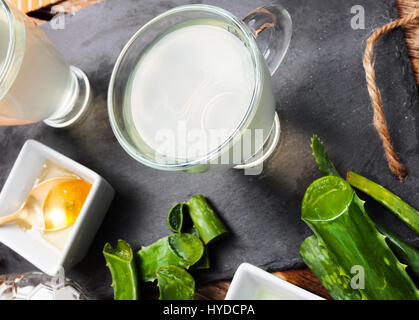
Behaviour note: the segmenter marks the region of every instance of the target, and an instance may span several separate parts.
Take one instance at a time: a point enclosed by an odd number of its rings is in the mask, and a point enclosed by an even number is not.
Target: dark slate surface
[[[209,197],[232,232],[231,238],[211,247],[213,269],[198,273],[201,282],[231,277],[239,264],[246,261],[270,270],[303,267],[298,254],[299,245],[311,232],[300,219],[300,202],[307,186],[319,175],[309,149],[310,136],[315,132],[323,138],[332,158],[342,172],[349,168],[366,175],[401,195],[415,207],[419,207],[419,107],[417,93],[401,32],[397,31],[386,37],[378,47],[377,68],[378,81],[382,91],[386,115],[394,143],[409,171],[408,179],[402,183],[396,182],[387,168],[379,140],[371,123],[372,115],[361,62],[364,42],[371,29],[386,23],[397,17],[394,0],[354,0],[346,1],[324,0],[284,0],[280,2],[291,12],[294,23],[294,32],[290,50],[273,80],[283,132],[281,146],[267,163],[261,176],[244,176],[242,172],[233,170],[200,174],[169,173],[152,170],[134,161],[122,149],[114,137],[109,124],[106,106],[106,93],[113,65],[124,44],[139,27],[158,14],[189,1],[108,0],[66,18],[65,30],[52,30],[48,23],[42,27],[64,53],[68,61],[84,69],[90,78],[95,94],[92,112],[83,124],[67,130],[56,130],[41,124],[18,127],[0,128],[0,187],[4,183],[19,151],[26,139],[36,139],[89,167],[107,178],[118,193],[85,259],[68,274],[99,297],[111,297],[110,277],[101,254],[104,242],[124,238],[136,248],[150,243],[169,233],[166,223],[166,213],[173,203],[184,200],[199,192]],[[0,244],[0,273],[32,270],[33,266]],[[242,17],[253,8],[263,5],[265,1],[214,1],[203,2],[220,6]],[[350,8],[356,4],[364,5],[366,15],[366,30],[352,30],[350,26]],[[387,213],[381,213],[381,217],[415,246],[419,246],[419,239]]]

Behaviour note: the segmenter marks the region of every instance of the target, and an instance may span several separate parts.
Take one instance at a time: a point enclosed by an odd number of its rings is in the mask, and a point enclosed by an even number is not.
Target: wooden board
[[[27,13],[28,12],[36,10],[45,6],[51,5],[55,3],[59,2],[59,0],[9,0],[7,1],[23,12]]]

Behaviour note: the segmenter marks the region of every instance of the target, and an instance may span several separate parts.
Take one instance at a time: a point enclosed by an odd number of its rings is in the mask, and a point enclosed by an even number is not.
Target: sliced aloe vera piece
[[[209,269],[210,267],[210,260],[208,246],[204,245],[204,252],[201,258],[197,263],[192,266],[191,265],[191,269]],[[188,229],[187,228],[186,232],[191,234],[199,238],[200,238],[200,236],[198,230],[194,227],[192,227]]]
[[[377,230],[364,210],[363,203],[356,195],[354,191],[346,181],[336,176],[326,176],[313,182],[305,193],[302,205],[302,219],[307,223],[317,236],[321,245],[325,247],[333,258],[342,268],[342,274],[351,278],[351,271],[354,266],[360,266],[364,271],[365,288],[360,291],[363,298],[368,299],[419,299],[419,294],[413,282],[405,271],[405,266],[400,263],[385,242],[384,237]]]
[[[346,179],[352,186],[360,190],[370,196],[390,210],[403,221],[413,230],[419,235],[419,212],[415,209],[405,202],[399,197],[394,194],[380,185],[366,178],[351,171],[348,171]]]
[[[171,265],[160,268],[157,272],[158,285],[160,293],[160,300],[194,300],[195,290],[195,282],[192,276],[188,272],[183,269],[172,265]]]
[[[197,238],[201,238],[199,232],[196,228],[192,226],[192,227],[186,229],[185,232],[193,235],[197,237]]]
[[[322,284],[332,297],[337,300],[357,300],[361,299],[361,295],[358,289],[353,289],[351,286],[351,279],[342,273],[342,269],[333,259],[326,248],[318,244],[317,236],[313,235],[304,240],[300,247],[300,254],[302,258],[307,265],[314,273],[321,282]]]
[[[154,281],[156,278],[156,272],[162,267],[169,265],[180,266],[178,267],[188,268],[199,261],[203,254],[203,245],[200,239],[190,234],[176,234],[163,238],[152,244],[146,247],[144,247],[136,253],[136,258],[139,271],[139,276],[142,281]]]
[[[200,260],[195,264],[191,266],[191,269],[210,269],[211,265],[210,260],[208,247],[206,246],[204,246],[204,251],[202,256]]]
[[[178,203],[171,208],[168,215],[167,220],[168,225],[171,230],[176,233],[180,233],[182,229],[183,224],[184,210],[184,203]]]
[[[103,250],[103,254],[106,261],[106,265],[109,269],[111,273],[113,283],[112,284],[114,291],[114,300],[137,300],[139,297],[139,290],[137,278],[137,274],[132,250],[128,243],[123,240],[119,240],[115,249],[108,243],[106,243]]]
[[[174,205],[169,212],[167,220],[169,228],[174,232],[178,233],[182,232],[182,229],[185,229],[184,224],[186,209],[187,205],[183,203],[179,203]],[[192,266],[193,269],[210,269],[210,264],[208,248],[205,244],[204,246],[204,252],[201,258],[197,263]],[[192,226],[183,231],[185,233],[189,233],[201,239],[199,232],[196,227]]]
[[[183,260],[187,263],[188,267],[193,265],[200,260],[203,254],[204,249],[203,248],[204,246],[199,238],[191,234],[185,233],[180,234],[176,234],[169,237],[168,240],[169,245],[173,252]]]
[[[202,195],[196,195],[190,199],[187,203],[189,209],[189,213],[195,227],[198,231],[203,242],[207,245],[216,239],[227,234],[228,230]]]

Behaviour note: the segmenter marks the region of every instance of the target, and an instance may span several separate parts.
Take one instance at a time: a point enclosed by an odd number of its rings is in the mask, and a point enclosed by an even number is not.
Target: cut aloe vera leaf
[[[200,260],[195,264],[191,266],[191,269],[210,269],[211,265],[210,262],[209,251],[207,246],[204,246],[204,252]]]
[[[342,273],[342,268],[333,259],[326,248],[318,244],[317,236],[313,235],[304,240],[300,247],[300,254],[303,260],[314,273],[321,282],[324,287],[335,300],[357,300],[361,299],[361,295],[358,289],[353,289],[351,286],[351,279]]]
[[[195,282],[192,276],[185,270],[176,266],[171,265],[160,268],[157,272],[158,285],[160,293],[160,300],[194,300],[195,292]]]
[[[203,242],[207,245],[218,238],[227,234],[228,230],[202,195],[196,195],[190,199],[187,203],[189,209],[189,213],[195,227],[198,231]]]
[[[150,281],[154,281],[156,278],[156,272],[162,267],[169,265],[174,265],[184,268],[188,268],[198,262],[202,256],[204,249],[201,240],[190,234],[173,234],[173,235],[163,238],[152,244],[139,250],[136,254],[137,266],[138,264],[140,279],[145,282]]]
[[[313,135],[312,139],[311,140],[311,146],[313,154],[314,157],[319,169],[324,175],[339,176],[340,176],[339,172],[337,170],[334,165],[330,160],[324,148],[323,144],[317,135]]]
[[[419,299],[419,294],[413,282],[405,270],[405,266],[399,262],[384,240],[385,237],[380,234],[364,210],[363,203],[357,196],[349,184],[341,178],[334,176],[326,176],[315,181],[310,185],[305,194],[302,205],[302,218],[316,234],[320,244],[326,248],[336,263],[342,268],[341,273],[349,278],[353,277],[352,273],[353,267],[362,268],[364,274],[363,278],[365,282],[364,287],[360,292],[363,299]]]
[[[165,237],[150,245],[146,247],[142,247],[136,254],[137,263],[139,270],[139,274],[141,281],[147,282],[148,281],[154,281],[156,278],[156,272],[160,267],[171,264],[180,266],[185,267],[186,263],[170,249],[168,242],[169,237]]]
[[[367,212],[378,230],[387,237],[386,240],[393,252],[400,261],[408,266],[408,270],[419,280],[419,251],[400,238],[382,224],[379,220],[375,218],[368,212]],[[323,174],[330,175],[340,176],[335,167],[329,158],[320,139],[315,134],[312,139],[312,145],[313,153],[320,170]],[[323,171],[320,167],[322,163]]]
[[[210,262],[209,251],[208,246],[204,245],[204,251],[203,255],[199,261],[190,268],[192,269],[209,269],[210,267]],[[194,227],[188,228],[185,232],[189,233],[199,238],[200,238],[200,236],[198,230]]]
[[[103,254],[106,261],[106,265],[109,269],[111,273],[113,283],[112,284],[114,291],[114,300],[137,300],[139,297],[139,289],[135,264],[132,250],[128,243],[123,240],[119,240],[115,249],[108,243],[106,243],[103,250]]]
[[[180,233],[182,229],[183,224],[184,210],[184,203],[178,203],[171,208],[168,214],[167,221],[169,227],[172,231],[176,233]]]
[[[352,186],[360,190],[373,198],[394,213],[398,217],[403,221],[413,230],[419,235],[419,212],[415,209],[405,202],[399,197],[394,194],[380,185],[366,178],[351,171],[348,171],[346,179]]]
[[[197,227],[193,227],[193,226],[191,227],[186,229],[185,232],[186,233],[192,234],[193,235],[197,237],[197,238],[201,238],[199,232],[196,228]]]
[[[188,266],[188,267],[193,265],[200,260],[203,254],[204,249],[203,248],[204,246],[199,238],[191,234],[185,233],[180,234],[176,234],[169,237],[168,240],[169,245],[172,251],[184,261]]]
[[[410,273],[415,279],[419,280],[419,251],[409,244],[404,241],[374,217],[371,215],[369,215],[371,219],[374,223],[380,233],[386,236],[386,240],[388,244],[396,256],[403,264],[407,265],[407,269]]]

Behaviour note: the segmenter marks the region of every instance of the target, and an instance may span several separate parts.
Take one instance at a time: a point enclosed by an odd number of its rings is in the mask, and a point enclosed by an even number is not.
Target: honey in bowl
[[[91,189],[91,184],[82,179],[73,173],[66,170],[48,161],[44,166],[42,171],[34,186],[28,194],[26,199],[19,210],[14,212],[0,218],[0,226],[10,223],[16,222],[17,226],[26,229],[35,229],[48,241],[57,248],[61,250],[64,246],[70,232],[71,227],[76,221],[81,211]]]
[[[59,250],[63,249],[67,239],[89,193],[91,189],[91,184],[82,179],[74,173],[63,168],[48,160],[44,166],[38,178],[37,184],[41,183],[47,180],[59,177],[70,177],[76,179],[58,185],[50,190],[45,199],[42,211],[44,215],[45,229],[41,236]]]
[[[61,183],[50,190],[45,200],[43,208],[45,231],[54,231],[65,228],[71,225],[73,225],[76,220],[91,189],[91,185],[85,181],[80,179],[76,179]]]

